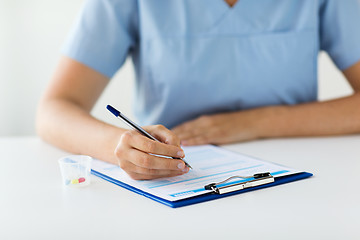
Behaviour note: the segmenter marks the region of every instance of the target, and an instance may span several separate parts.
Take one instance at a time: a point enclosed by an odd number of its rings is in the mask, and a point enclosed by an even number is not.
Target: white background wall
[[[35,135],[34,123],[37,103],[47,83],[50,79],[60,55],[60,49],[84,0],[0,0],[0,136],[21,135]],[[124,112],[131,116],[131,97],[134,76],[132,64],[128,61],[111,82],[92,112],[96,117],[114,124],[119,124],[105,109],[106,104],[112,104],[120,108]],[[320,100],[324,100],[351,94],[351,89],[341,74],[334,66],[325,53],[319,55],[319,94]]]

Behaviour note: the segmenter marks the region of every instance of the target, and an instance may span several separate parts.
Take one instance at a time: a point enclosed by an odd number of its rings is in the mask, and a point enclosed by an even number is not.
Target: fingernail
[[[187,167],[185,167],[182,171],[185,173],[189,171],[189,168]]]
[[[182,151],[178,151],[177,154],[177,156],[182,157],[184,157],[184,152]]]
[[[179,169],[184,169],[185,168],[185,164],[182,162],[177,165]]]

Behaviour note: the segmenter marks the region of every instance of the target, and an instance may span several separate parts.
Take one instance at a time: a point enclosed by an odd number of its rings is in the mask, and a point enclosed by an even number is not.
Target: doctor
[[[55,73],[39,105],[37,124],[38,133],[45,140],[70,152],[85,154],[119,165],[134,179],[150,179],[180,175],[190,171],[181,160],[161,158],[147,153],[175,157],[185,157],[180,145],[221,144],[264,138],[350,134],[360,132],[360,22],[360,0],[333,1],[329,0],[195,0],[87,0],[63,49],[63,54]],[[130,54],[136,70],[135,114],[146,130],[163,142],[159,144],[134,131],[118,128],[100,121],[90,115],[90,111],[109,81]],[[351,96],[324,102],[317,101],[317,55],[320,50],[326,51],[345,76],[354,90]]]

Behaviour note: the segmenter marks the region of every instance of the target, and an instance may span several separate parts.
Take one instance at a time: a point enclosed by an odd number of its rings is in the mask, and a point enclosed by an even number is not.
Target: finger
[[[179,136],[185,132],[187,132],[192,128],[191,126],[193,125],[191,120],[191,122],[187,122],[177,126],[172,129],[173,133],[177,135],[178,136]]]
[[[181,144],[184,146],[192,146],[196,145],[211,144],[211,142],[209,138],[207,136],[203,135],[201,136],[199,136],[191,138],[184,140],[181,141]]]
[[[184,158],[185,156],[184,152],[180,147],[163,143],[154,141],[142,135],[138,134],[135,134],[131,136],[131,137],[128,141],[129,145],[133,148],[137,149],[143,152],[148,153],[159,155],[172,157],[179,158]]]
[[[173,131],[180,139],[181,140],[182,140],[195,137],[201,135],[205,132],[209,130],[207,126],[207,121],[203,120],[206,118],[204,117],[200,117],[200,118],[187,122],[174,128]]]
[[[133,149],[134,150],[130,151],[127,159],[131,159],[130,161],[134,164],[140,167],[150,169],[169,170],[173,170],[177,171],[182,170],[186,168],[184,161],[177,159],[167,158],[151,155],[147,153]]]
[[[162,125],[152,125],[154,126],[150,126],[144,127],[148,132],[160,141],[167,144],[176,146],[180,146],[180,140],[177,136],[177,135]]]
[[[199,138],[203,138],[209,135],[209,129],[199,128],[184,132],[182,132],[179,136],[181,143],[181,145],[187,145],[183,143],[186,142],[192,139]],[[205,138],[204,140],[206,140]]]
[[[130,163],[129,163],[125,170],[132,178],[151,179],[165,177],[169,177],[178,176],[186,173],[190,170],[187,168],[182,171],[166,170],[151,169],[140,167],[134,164]]]
[[[179,137],[182,145],[184,140],[185,142],[186,140],[198,137],[204,134],[205,133],[198,130],[195,131],[191,131],[183,132],[179,135]]]

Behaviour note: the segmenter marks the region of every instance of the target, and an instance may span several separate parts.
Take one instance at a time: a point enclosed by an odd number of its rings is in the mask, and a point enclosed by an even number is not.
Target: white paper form
[[[211,145],[203,145],[199,146],[183,147],[185,154],[185,160],[194,168],[186,174],[179,176],[154,180],[133,180],[118,166],[97,160],[93,160],[92,169],[105,175],[156,196],[171,201],[175,201],[207,193],[210,191],[203,188],[208,184],[221,181],[235,175],[246,176],[251,176],[256,173],[269,172],[275,177],[283,176],[303,172],[257,159],[252,157],[233,152]],[[229,182],[230,183],[245,181],[247,180],[237,178]]]

